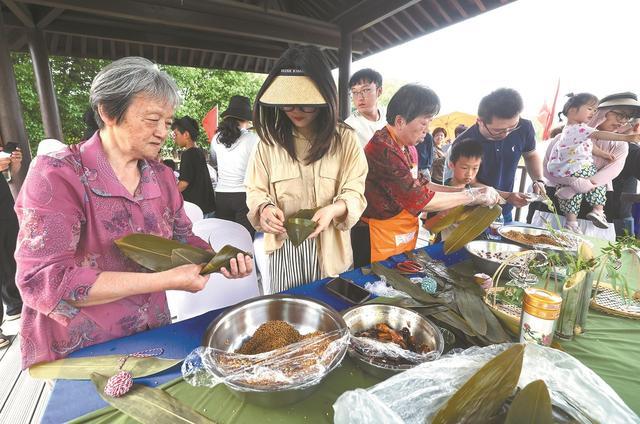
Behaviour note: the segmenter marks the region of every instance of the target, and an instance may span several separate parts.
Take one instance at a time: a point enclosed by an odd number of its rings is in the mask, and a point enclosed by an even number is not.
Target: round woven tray
[[[494,314],[510,332],[517,335],[520,330],[521,307],[509,304],[505,304],[497,302],[496,301],[494,306],[493,298],[494,294],[503,290],[504,290],[504,287],[494,287],[489,289],[484,298],[484,301]]]
[[[590,306],[594,309],[611,315],[640,320],[640,302],[632,299],[629,305],[620,294],[609,285],[600,284],[598,291],[595,297],[591,299]],[[629,311],[627,306],[631,306],[637,308],[637,311]]]

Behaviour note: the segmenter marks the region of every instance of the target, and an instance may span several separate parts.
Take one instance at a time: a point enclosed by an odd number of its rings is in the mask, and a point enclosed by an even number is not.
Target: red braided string
[[[120,397],[127,393],[131,388],[133,384],[133,378],[130,372],[121,370],[128,358],[133,357],[143,358],[146,357],[159,356],[164,352],[164,348],[154,348],[124,356],[119,360],[120,364],[118,368],[120,371],[115,375],[109,378],[105,386],[104,391],[105,394],[112,397]]]

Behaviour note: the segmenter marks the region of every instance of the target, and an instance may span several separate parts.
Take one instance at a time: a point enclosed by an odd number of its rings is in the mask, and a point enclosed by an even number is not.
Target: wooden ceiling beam
[[[60,8],[52,8],[45,14],[39,19],[36,25],[40,29],[44,28],[60,16],[64,11],[64,9]]]
[[[475,2],[475,3],[481,12],[486,12],[487,8],[486,7],[482,1],[483,0],[474,0]]]
[[[311,44],[338,50],[340,43],[340,30],[337,25],[316,20],[302,19],[295,15],[287,14],[247,12],[241,17],[224,15],[225,10],[237,11],[237,7],[228,2],[212,2],[215,6],[210,8],[211,12],[189,10],[184,8],[155,5],[132,0],[20,0],[21,2],[45,6],[62,8],[99,16],[131,20],[136,22],[158,24],[167,27],[185,28],[210,33],[220,33],[235,36],[253,37],[262,39],[303,44]],[[11,2],[15,0],[1,0]]]
[[[417,21],[412,15],[405,10],[405,11],[402,12],[403,16],[413,24],[421,33],[425,33],[428,31],[422,23]]]
[[[364,30],[403,10],[420,2],[422,0],[361,0],[353,6],[332,19],[339,27],[348,32],[356,32]]]
[[[438,0],[431,0],[431,2],[438,11],[442,17],[446,20],[448,24],[452,24],[453,20],[444,9],[440,4]]]
[[[459,0],[450,0],[453,5],[463,18],[468,18],[469,16],[468,14],[462,6],[458,1]]]
[[[171,31],[166,31],[161,35],[156,32],[150,31],[141,26],[136,29],[117,28],[90,23],[70,22],[66,20],[56,20],[43,31],[54,33],[78,35],[84,35],[90,37],[122,41],[128,41],[152,45],[157,45],[178,48],[192,48],[204,50],[272,58],[278,58],[284,51],[286,47],[270,46],[262,43],[254,45],[233,40],[226,37],[217,37],[212,35],[208,37],[191,37],[187,35],[180,35]]]
[[[422,4],[417,4],[415,8],[419,13],[431,23],[433,27],[438,28],[440,27],[439,23],[435,20],[427,10],[423,8]]]
[[[25,27],[30,28],[35,28],[36,26],[31,12],[27,6],[21,3],[19,3],[13,0],[1,0],[6,6],[22,23]]]

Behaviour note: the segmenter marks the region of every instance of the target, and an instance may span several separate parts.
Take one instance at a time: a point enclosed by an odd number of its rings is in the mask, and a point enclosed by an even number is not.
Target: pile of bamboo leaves
[[[115,240],[115,244],[125,256],[142,266],[153,271],[165,271],[185,264],[205,264],[199,274],[204,275],[219,272],[222,267],[229,269],[231,259],[236,258],[238,253],[250,256],[250,254],[230,245],[226,245],[217,252],[209,251],[173,240],[153,235],[140,233],[133,233],[119,239]]]
[[[425,251],[408,253],[409,258],[420,263],[428,274],[436,280],[438,286],[435,294],[429,294],[413,283],[409,279],[394,269],[390,269],[377,262],[371,265],[371,271],[380,277],[384,276],[387,282],[395,289],[407,293],[412,298],[376,298],[371,303],[386,303],[409,308],[428,317],[444,327],[463,337],[471,345],[485,346],[490,344],[503,343],[511,341],[501,324],[483,300],[484,290],[471,279],[457,274],[446,268],[442,262],[432,260]]]
[[[454,229],[448,236],[444,242],[444,252],[447,254],[454,252],[462,248],[469,242],[476,238],[502,213],[502,209],[498,204],[490,207],[480,206],[466,206],[462,205],[440,213],[425,222],[425,227],[431,232],[435,234],[451,226],[455,225]]]

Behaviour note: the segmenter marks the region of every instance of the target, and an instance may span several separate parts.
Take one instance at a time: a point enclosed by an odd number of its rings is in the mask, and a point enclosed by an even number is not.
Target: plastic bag
[[[364,288],[371,293],[379,297],[398,298],[410,298],[412,297],[402,291],[397,290],[390,286],[386,281],[386,277],[382,276],[380,280],[373,282],[369,282],[365,284]]]
[[[254,355],[247,355],[201,346],[192,351],[186,358],[182,366],[182,376],[190,385],[212,387],[222,383],[227,384],[240,391],[301,389],[315,385],[326,375],[328,371],[339,364],[345,354],[349,341],[349,329],[343,329],[317,335],[272,351]]]
[[[430,422],[437,412],[456,391],[474,374],[491,359],[509,347],[509,343],[481,348],[473,347],[459,353],[446,355],[433,362],[427,362],[384,381],[366,390],[358,389],[343,393],[333,405],[335,412],[334,420],[335,424],[404,423],[421,423]],[[534,380],[541,379],[547,384],[553,404],[560,407],[575,417],[579,422],[640,423],[638,416],[631,411],[610,386],[592,371],[570,355],[555,349],[529,344],[525,347],[525,356],[518,386],[522,388]]]

